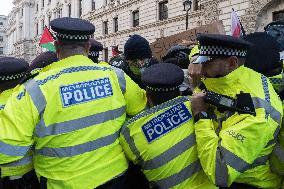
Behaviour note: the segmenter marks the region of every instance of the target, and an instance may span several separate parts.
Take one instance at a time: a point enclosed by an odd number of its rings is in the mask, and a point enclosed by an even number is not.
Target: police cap
[[[124,46],[124,53],[126,60],[144,59],[153,57],[152,56],[152,52],[149,43],[146,39],[139,35],[135,34],[136,35],[132,35],[126,42]]]
[[[74,41],[85,41],[89,40],[91,34],[92,35],[95,31],[95,26],[91,23],[88,21],[81,19],[77,18],[63,17],[64,18],[60,18],[52,20],[50,24],[51,28],[54,32],[57,39],[57,40]]]
[[[103,45],[99,42],[94,39],[90,39],[90,46],[89,53],[89,57],[95,57],[95,58],[99,57],[99,52],[103,50]]]
[[[53,62],[57,62],[58,60],[57,56],[55,52],[47,51],[48,52],[44,52],[39,55],[31,62],[29,70],[31,71],[36,69],[40,69],[45,67],[53,63]]]
[[[196,63],[202,63],[208,61],[213,57],[227,57],[231,56],[242,57],[246,57],[247,51],[250,47],[252,45],[248,42],[242,39],[226,35],[216,34],[202,34],[197,37],[197,39],[199,43],[199,56],[195,62]]]
[[[143,72],[142,73],[141,79],[145,86],[149,89],[156,92],[169,92],[173,91],[178,90],[180,85],[181,85],[184,80],[184,74],[181,68],[173,64],[167,63],[158,63],[160,64],[155,64],[149,67]]]
[[[20,59],[12,57],[0,57],[0,82],[7,82],[14,81],[25,78],[26,75],[29,67],[29,65],[24,59]]]
[[[284,20],[277,20],[279,21],[275,21],[270,23],[266,26],[263,28],[266,30],[270,28],[272,26],[280,27],[284,27]]]

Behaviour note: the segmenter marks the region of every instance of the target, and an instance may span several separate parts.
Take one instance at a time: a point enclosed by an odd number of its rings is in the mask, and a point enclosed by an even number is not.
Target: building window
[[[104,0],[104,6],[108,6],[107,5],[108,0]]]
[[[42,0],[42,8],[44,8],[44,0]]]
[[[108,48],[104,48],[104,54],[103,52],[104,56],[104,61],[107,62],[108,62]]]
[[[3,36],[0,36],[0,42],[3,42]]]
[[[22,8],[21,11],[21,16],[23,17],[24,10]]]
[[[37,3],[36,5],[36,12],[38,12],[38,7],[39,7]]]
[[[48,19],[48,25],[50,28],[51,17],[49,14]]]
[[[201,10],[200,0],[194,0],[192,6],[192,10],[194,11]]]
[[[51,2],[51,0],[48,0],[48,4],[52,3]]]
[[[3,47],[0,47],[0,54],[3,54]]]
[[[276,12],[273,12],[273,21],[283,20],[284,18],[284,10]]]
[[[103,24],[103,34],[106,35],[108,34],[108,21],[104,21]]]
[[[116,18],[113,18],[113,22],[114,32],[117,32],[118,30],[118,17],[114,17]]]
[[[133,27],[139,26],[139,10],[134,11],[132,12],[133,20]]]
[[[96,9],[96,5],[95,0],[92,0],[92,10],[95,10]]]
[[[40,24],[36,23],[36,35],[39,35],[39,25]]]
[[[163,1],[159,3],[159,20],[164,20],[168,18],[168,1]]]
[[[82,15],[82,0],[79,0],[79,17],[83,16]]]
[[[42,32],[44,30],[45,26],[44,20],[42,20]]]
[[[0,22],[1,27],[3,24],[3,22]]]
[[[68,7],[68,16],[71,17],[71,4],[69,4]]]

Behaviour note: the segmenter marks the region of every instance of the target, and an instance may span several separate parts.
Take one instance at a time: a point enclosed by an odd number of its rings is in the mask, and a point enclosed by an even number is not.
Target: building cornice
[[[113,37],[119,36],[124,34],[128,34],[129,33],[146,29],[154,27],[159,27],[164,26],[167,24],[181,21],[185,19],[185,15],[181,15],[161,21],[151,23],[139,26],[130,28],[131,29],[127,29],[120,31],[119,31],[115,33],[111,33],[107,35],[101,36],[96,37],[97,40],[101,40],[106,39]],[[202,16],[204,12],[202,11],[194,11],[196,12],[192,12],[189,16],[189,18],[200,17]]]

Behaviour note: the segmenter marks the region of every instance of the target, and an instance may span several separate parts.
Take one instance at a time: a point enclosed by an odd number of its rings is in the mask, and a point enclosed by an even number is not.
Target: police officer
[[[277,93],[279,92],[282,82],[282,75],[283,65],[281,60],[280,62],[280,55],[279,53],[280,49],[279,45],[276,40],[265,32],[256,32],[247,35],[243,37],[243,39],[250,42],[253,46],[248,50],[247,55],[246,61],[244,65],[247,67],[252,69],[268,77],[273,86]]]
[[[127,156],[130,160],[139,165],[151,184],[151,188],[159,188],[163,189],[174,188],[202,188],[206,189],[215,188],[209,181],[202,169],[197,156],[193,118],[190,107],[190,103],[187,97],[180,97],[179,85],[183,82],[183,71],[177,65],[166,63],[152,65],[142,73],[142,81],[146,87],[147,98],[150,108],[130,119],[122,128],[120,137],[120,141]]]
[[[202,92],[194,94],[192,98],[192,112],[195,118],[195,130],[198,154],[203,169],[211,181],[213,183],[220,187],[243,188],[279,188],[281,180],[279,176],[271,172],[268,158],[275,144],[275,139],[281,123],[282,115],[282,104],[269,81],[265,76],[243,66],[248,48],[251,44],[241,39],[225,35],[203,34],[197,38],[200,44],[200,49],[198,61],[202,63],[202,71],[205,78],[203,82],[208,90],[226,95],[232,98],[236,98],[238,94],[242,94],[247,93],[245,100],[246,102],[251,102],[251,105],[246,107],[255,109],[256,115],[240,113],[233,111],[222,111],[218,108],[208,107],[204,100],[206,93]],[[242,99],[241,103],[245,102]]]
[[[154,64],[158,63],[158,60],[152,57],[152,52],[149,43],[146,39],[139,35],[135,34],[130,37],[126,42],[124,46],[124,54],[121,56],[123,57],[119,56],[114,60],[116,61],[110,61],[110,64],[119,68],[120,68],[125,71],[126,74],[130,76],[131,79],[137,83],[140,87],[145,88],[142,83],[141,80],[141,74],[145,69],[146,68]],[[123,58],[125,60],[119,60],[118,61],[119,57]]]
[[[53,63],[58,61],[58,59],[56,53],[51,51],[46,51],[37,56],[31,63],[29,67],[29,72],[33,75],[35,75],[39,73],[42,69],[43,68]]]
[[[99,62],[98,60],[100,51],[104,50],[103,49],[103,45],[99,42],[94,39],[90,39],[90,43],[89,56],[88,56],[94,63],[98,63]]]
[[[30,151],[24,158],[18,160],[18,161],[0,166],[0,188],[11,189],[29,189],[38,188],[38,181],[34,171],[33,172],[32,156]],[[12,94],[13,90],[17,85],[23,81],[28,73],[28,69],[29,67],[28,63],[24,60],[11,57],[0,57],[0,113],[4,109],[6,102],[7,104],[8,99]]]
[[[278,20],[280,21],[275,21],[270,23],[266,26],[264,28],[265,32],[269,35],[276,39],[280,46],[281,59],[283,60],[284,54],[284,20]]]
[[[89,44],[88,40],[96,29],[90,22],[80,19],[67,17],[53,20],[50,25],[56,36],[55,44],[57,56],[61,60],[44,68],[39,75],[19,87],[12,95],[12,99],[8,102],[0,120],[0,165],[21,159],[33,145],[34,147],[34,166],[37,174],[40,178],[41,188],[68,188],[72,189],[83,188],[129,188],[128,179],[124,174],[128,167],[128,163],[120,145],[118,139],[120,129],[126,118],[126,114],[134,115],[144,109],[146,104],[145,93],[121,70],[105,65],[95,64],[88,58]]]

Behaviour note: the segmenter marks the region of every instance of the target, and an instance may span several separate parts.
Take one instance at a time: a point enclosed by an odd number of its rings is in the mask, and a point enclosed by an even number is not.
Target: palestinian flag
[[[54,43],[53,45],[54,40],[51,33],[50,32],[46,26],[45,27],[45,28],[42,35],[39,45],[43,48],[48,49],[46,50],[55,52],[55,48]]]

